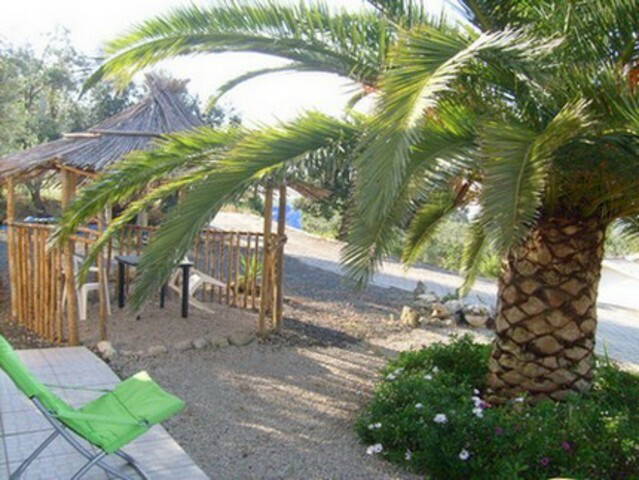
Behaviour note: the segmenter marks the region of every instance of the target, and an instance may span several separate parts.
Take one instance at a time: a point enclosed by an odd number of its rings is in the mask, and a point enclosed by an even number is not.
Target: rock
[[[447,318],[439,321],[440,326],[443,327],[449,327],[453,326],[454,322],[455,321],[451,318]]]
[[[100,341],[96,346],[99,353],[105,360],[109,360],[113,358],[117,353],[117,352],[110,342],[106,341]]]
[[[421,295],[427,292],[426,291],[425,285],[422,281],[418,281],[414,290],[413,293],[416,299]]]
[[[209,344],[208,340],[205,338],[201,337],[196,339],[193,342],[193,346],[194,348],[199,350],[200,349],[206,348]]]
[[[408,306],[403,306],[400,317],[400,322],[405,325],[415,328],[419,326],[420,322],[420,313],[412,307]]]
[[[437,318],[440,319],[445,319],[450,317],[451,313],[445,305],[437,302],[432,304],[432,308],[431,317]]]
[[[426,325],[440,328],[452,326],[454,322],[453,318],[448,318],[426,317],[422,317],[422,325]]]
[[[458,300],[448,300],[448,301],[444,303],[444,305],[449,311],[453,313],[453,314],[458,312],[461,311],[463,312],[464,305],[462,301]]]
[[[490,316],[492,313],[491,309],[483,305],[475,304],[470,304],[463,307],[464,313],[468,315],[485,316]]]
[[[210,338],[209,342],[212,348],[223,348],[229,345],[229,341],[227,337],[219,336],[215,337]]]
[[[427,293],[422,294],[417,297],[415,297],[419,300],[427,301],[432,303],[433,302],[439,301],[439,297],[435,294],[430,292],[425,292]]]
[[[168,349],[166,346],[162,345],[156,345],[148,348],[147,352],[146,350],[146,355],[142,355],[145,356],[155,356],[164,354],[168,353]]]
[[[465,315],[465,319],[470,326],[474,328],[484,328],[488,321],[489,317],[484,315],[477,315],[469,314]]]
[[[179,351],[186,351],[192,348],[193,348],[193,344],[191,340],[186,340],[178,342],[174,345],[175,349]]]
[[[237,332],[230,335],[228,339],[229,344],[236,346],[244,346],[249,344],[255,339],[254,335],[247,333]]]

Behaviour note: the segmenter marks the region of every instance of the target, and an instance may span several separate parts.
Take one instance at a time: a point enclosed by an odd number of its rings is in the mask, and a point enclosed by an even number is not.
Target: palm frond
[[[473,162],[475,147],[474,114],[463,107],[446,106],[423,130],[420,142],[415,145],[411,151],[411,158],[399,184],[399,190],[385,210],[378,210],[372,221],[367,221],[364,213],[369,213],[370,203],[379,192],[379,188],[362,189],[361,184],[356,185],[354,208],[351,216],[354,220],[349,228],[347,245],[342,252],[342,257],[349,279],[359,287],[365,286],[384,257],[389,253],[393,235],[393,229],[402,225],[404,219],[413,214],[412,203],[417,195],[423,199],[430,191],[444,191],[450,188],[450,182],[456,177],[464,176],[468,171],[474,169]],[[367,165],[358,165],[358,171],[363,168]]]
[[[152,189],[141,197],[130,203],[107,227],[96,240],[92,245],[84,260],[81,269],[78,273],[80,279],[82,282],[89,272],[89,268],[94,265],[101,251],[108,245],[109,241],[136,217],[140,213],[158,201],[166,198],[193,185],[207,177],[211,172],[211,167],[205,167],[180,175],[178,178],[160,185]]]
[[[255,52],[278,56],[311,66],[318,70],[343,75],[356,81],[373,84],[376,80],[386,52],[379,49],[386,45],[391,32],[388,23],[371,12],[349,13],[342,11],[336,13],[324,2],[302,3],[295,6],[284,5],[272,0],[257,0],[250,2],[238,2],[234,0],[220,0],[215,5],[206,8],[193,5],[174,9],[166,14],[147,20],[107,45],[106,51],[109,57],[87,81],[85,90],[104,77],[126,82],[137,72],[164,59],[185,55],[222,52]]]
[[[481,134],[481,149],[486,160],[484,186],[481,202],[483,207],[484,229],[492,237],[500,251],[506,250],[523,239],[538,215],[545,193],[551,200],[556,198],[553,181],[549,182],[549,174],[554,152],[584,132],[593,123],[587,112],[588,103],[582,100],[578,100],[565,106],[547,126],[543,132],[538,133],[514,121],[488,121]]]
[[[154,182],[164,179],[180,169],[187,169],[199,166],[204,162],[210,161],[215,153],[237,141],[245,132],[240,128],[216,129],[204,127],[192,131],[167,135],[156,143],[157,149],[146,152],[134,152],[103,174],[94,182],[82,189],[69,208],[64,211],[60,224],[54,236],[57,241],[65,239],[76,232],[77,228],[103,212],[106,207],[128,201]]]
[[[473,62],[479,60],[482,54],[490,51],[494,59],[497,51],[513,65],[518,57],[525,63],[553,49],[556,42],[536,42],[521,32],[509,30],[481,35],[465,34],[441,27],[423,27],[406,35],[390,56],[393,66],[382,81],[383,92],[379,102],[375,121],[365,148],[357,162],[362,166],[360,179],[363,191],[374,190],[377,194],[367,205],[367,210],[362,213],[368,223],[388,206],[393,204],[393,198],[400,187],[411,149],[419,142],[424,130],[424,125],[435,112],[443,94],[449,91],[458,75]]]
[[[419,259],[435,234],[438,228],[448,215],[455,211],[456,203],[456,198],[451,189],[443,192],[433,192],[429,197],[427,203],[421,206],[414,216],[409,225],[402,254],[402,262],[408,264],[413,263]]]
[[[482,225],[480,221],[474,221],[470,227],[467,240],[464,246],[464,250],[462,256],[462,262],[461,271],[464,278],[463,284],[459,289],[459,295],[463,297],[470,291],[477,278],[482,257],[487,249],[489,244]]]
[[[631,217],[627,217],[620,219],[617,223],[620,232],[624,237],[635,240],[639,239],[639,216],[633,216]]]
[[[353,124],[335,119],[320,113],[310,112],[291,122],[254,131],[240,140],[227,152],[216,161],[215,166],[206,177],[192,185],[184,200],[173,209],[152,239],[140,262],[141,273],[131,303],[137,306],[165,281],[170,273],[189,250],[197,234],[219,210],[229,198],[242,192],[257,181],[304,160],[310,153],[342,141],[351,136],[359,135],[359,131]]]

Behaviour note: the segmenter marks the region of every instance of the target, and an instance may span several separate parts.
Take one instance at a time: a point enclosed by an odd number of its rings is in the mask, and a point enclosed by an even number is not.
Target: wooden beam
[[[104,341],[108,340],[108,332],[107,328],[108,318],[108,282],[107,261],[104,250],[99,252],[97,261],[99,289],[99,328],[100,340]],[[99,230],[102,232],[106,229],[106,219],[104,214],[101,214],[98,219]]]
[[[78,308],[74,261],[75,245],[72,239],[65,243],[63,250],[63,261],[65,276],[65,286],[67,305],[67,321],[69,344],[73,346],[79,345],[78,314]],[[69,207],[74,196],[77,182],[76,174],[72,171],[66,168],[61,170],[62,180],[62,206],[63,210]]]
[[[283,283],[284,253],[284,245],[283,240],[286,234],[286,218],[287,196],[287,186],[283,182],[279,187],[278,223],[277,227],[278,241],[278,247],[276,253],[276,277],[274,286],[276,290],[275,297],[275,307],[274,311],[275,317],[275,328],[277,332],[281,330],[283,314]]]
[[[92,139],[99,138],[103,135],[99,133],[81,132],[72,132],[70,133],[63,133],[63,138],[74,139]]]
[[[89,133],[105,135],[122,136],[145,137],[163,138],[165,136],[156,132],[140,131],[123,131],[119,130],[99,129],[92,129],[88,130]]]
[[[271,268],[272,258],[270,249],[271,245],[272,217],[273,195],[273,187],[268,185],[265,193],[264,216],[264,233],[262,280],[260,295],[260,307],[258,329],[258,335],[262,337],[266,336],[268,332],[266,324],[266,314],[270,307],[271,277]]]
[[[94,179],[98,177],[100,173],[86,171],[78,168],[63,164],[59,160],[54,162],[54,166],[60,171],[67,171],[72,173],[78,176]],[[76,183],[77,185],[77,178]]]
[[[6,221],[8,228],[7,234],[8,250],[8,260],[10,275],[11,305],[11,316],[14,323],[16,322],[18,314],[18,308],[17,304],[18,300],[17,290],[16,259],[14,227],[15,219],[15,184],[14,177],[8,177],[6,180],[6,193],[7,197],[6,210]]]

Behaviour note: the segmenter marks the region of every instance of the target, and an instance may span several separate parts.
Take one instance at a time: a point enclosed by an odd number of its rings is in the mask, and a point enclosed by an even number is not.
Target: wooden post
[[[276,264],[275,293],[275,330],[281,331],[283,312],[283,283],[284,253],[284,245],[283,240],[286,234],[286,217],[287,195],[287,188],[285,183],[282,183],[279,188],[279,197],[278,220],[277,231],[279,244],[275,254],[277,255],[276,259],[277,265]]]
[[[262,280],[260,295],[260,308],[258,330],[258,335],[263,337],[267,335],[266,316],[267,312],[270,306],[271,266],[271,255],[270,251],[271,243],[272,217],[273,195],[273,187],[269,184],[266,189],[265,195],[264,218],[264,232],[263,257]]]
[[[69,344],[73,346],[79,345],[78,314],[78,308],[76,282],[74,268],[74,261],[75,245],[73,240],[69,240],[64,246],[63,255],[63,261],[65,277],[65,283],[67,306],[67,323]],[[61,169],[62,181],[62,208],[65,209],[69,206],[74,196],[76,185],[76,174],[66,169]]]
[[[108,323],[108,308],[107,303],[109,298],[107,294],[108,286],[108,274],[106,266],[105,251],[100,251],[97,259],[99,290],[99,328],[100,340],[104,341],[108,340],[107,321]],[[102,233],[106,227],[106,220],[104,215],[100,215],[98,222],[99,229]]]
[[[146,209],[137,214],[137,225],[141,226],[142,227],[148,227],[149,223],[149,219],[148,210],[146,210]]]
[[[14,226],[15,218],[15,185],[13,177],[8,177],[6,183],[7,196],[6,211],[6,221],[8,228],[7,234],[8,248],[8,260],[10,277],[11,311],[11,316],[14,323],[17,321],[18,313],[17,270],[15,244]]]

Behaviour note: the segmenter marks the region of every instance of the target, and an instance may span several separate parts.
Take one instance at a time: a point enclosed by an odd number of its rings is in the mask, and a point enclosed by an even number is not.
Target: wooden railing
[[[196,238],[193,247],[188,254],[189,258],[194,264],[193,268],[216,280],[216,282],[206,282],[195,293],[195,298],[201,302],[213,302],[245,309],[260,310],[262,301],[269,301],[269,311],[272,304],[271,299],[262,298],[262,276],[267,272],[269,284],[281,285],[281,272],[273,268],[265,268],[266,264],[277,265],[276,257],[283,254],[284,239],[275,234],[270,235],[271,245],[268,259],[264,255],[264,234],[256,232],[231,232],[204,228]],[[140,254],[157,229],[131,225],[124,228],[113,243],[112,251],[124,254]],[[269,288],[268,296],[276,289]]]
[[[59,248],[47,248],[51,232],[51,227],[37,224],[15,224],[9,228],[8,243],[11,283],[12,311],[15,320],[44,339],[55,343],[63,342],[67,337],[66,324],[62,311],[63,279],[62,256]]]
[[[194,273],[202,272],[207,279],[194,293],[194,304],[205,309],[207,304],[215,303],[267,313],[272,319],[273,325],[277,325],[281,318],[282,311],[276,300],[278,291],[282,289],[282,274],[278,257],[282,255],[285,238],[271,233],[269,248],[264,248],[265,237],[263,233],[249,232],[230,232],[207,229],[201,231],[188,255],[194,266]],[[65,271],[64,256],[60,248],[48,245],[54,226],[25,223],[13,223],[9,229],[9,257],[11,281],[12,315],[17,322],[50,342],[59,343],[67,341],[77,329],[77,319],[65,312]],[[119,254],[140,254],[155,232],[156,228],[131,225],[124,228],[110,243],[103,259],[98,262],[104,273],[102,284],[107,285],[113,257]],[[71,238],[75,255],[85,256],[100,233],[96,229],[82,228]],[[106,321],[101,313],[100,326],[102,338],[106,338]]]

